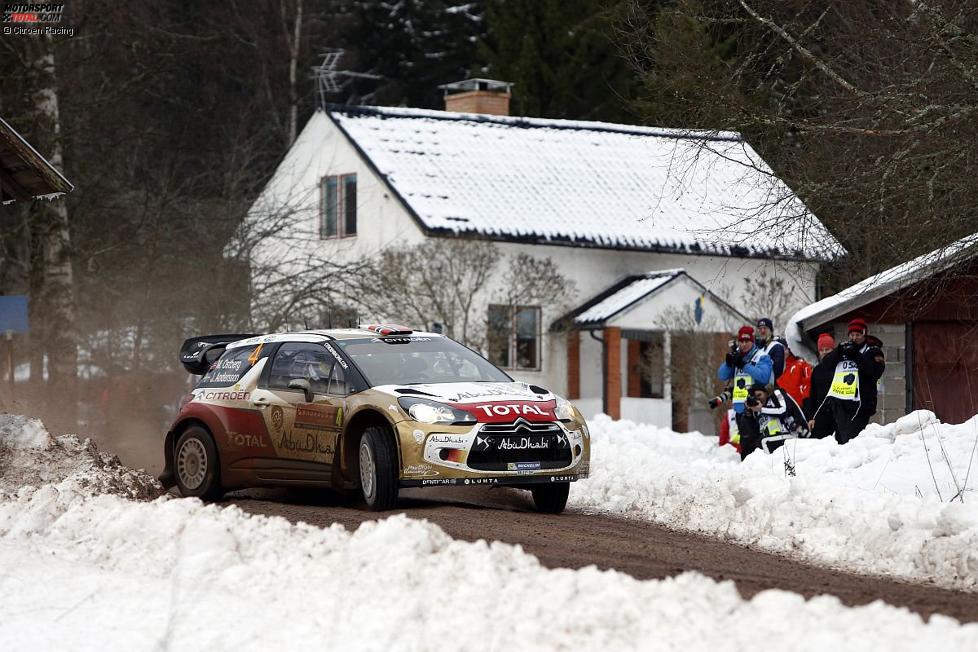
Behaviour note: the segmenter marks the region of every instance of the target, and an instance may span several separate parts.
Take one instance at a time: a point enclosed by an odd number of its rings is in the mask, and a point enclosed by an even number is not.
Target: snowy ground
[[[784,471],[785,454],[754,453],[742,465],[732,447],[718,448],[714,439],[611,420],[602,414],[590,422],[592,437],[592,479],[571,491],[571,506],[638,518],[716,536],[846,570],[896,576],[963,589],[978,590],[978,460],[975,456],[978,416],[961,425],[940,424],[931,412],[916,412],[884,427],[873,424],[847,446],[838,446],[833,439],[792,441],[785,447],[798,475],[789,478]]]
[[[0,414],[0,650],[73,649],[354,649],[631,649],[734,650],[769,646],[791,650],[858,649],[978,649],[978,628],[935,615],[927,624],[914,614],[879,603],[849,609],[830,596],[808,600],[784,591],[766,591],[745,602],[733,586],[690,573],[667,581],[639,581],[615,571],[546,569],[514,545],[456,542],[433,524],[400,516],[365,524],[352,533],[339,526],[323,529],[180,499],[145,500],[159,490],[150,479],[67,437],[52,441],[38,422]],[[836,550],[864,538],[851,533],[861,526],[875,532],[876,509],[898,495],[880,491],[870,463],[887,444],[892,458],[883,474],[890,492],[906,491],[914,472],[895,441],[862,442],[864,464],[848,463],[858,446],[841,453],[819,445],[797,447],[799,477],[787,482],[762,456],[741,467],[729,453],[707,446],[711,440],[596,420],[594,478],[573,490],[574,503],[632,515],[673,521],[677,525],[756,540],[773,548],[785,525],[779,515],[787,504],[805,516],[807,538],[819,550]],[[911,494],[917,512],[898,512],[904,523],[894,530],[889,512],[879,514],[892,535],[917,530],[922,539],[958,522],[943,514],[950,506]],[[707,505],[726,505],[727,526],[717,528],[718,511]],[[831,496],[845,496],[846,511],[833,511]],[[851,520],[860,503],[873,516]],[[31,462],[39,471],[32,477],[23,474]],[[827,490],[827,481],[845,483]]]

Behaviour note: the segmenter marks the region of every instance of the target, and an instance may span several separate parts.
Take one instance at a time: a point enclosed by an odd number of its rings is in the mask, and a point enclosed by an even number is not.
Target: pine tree
[[[357,0],[349,6],[353,25],[340,45],[348,52],[342,65],[358,72],[381,76],[379,80],[354,80],[348,82],[344,98],[346,102],[382,105],[405,105],[414,107],[439,109],[443,107],[442,94],[437,86],[478,75],[480,71],[472,66],[477,57],[477,43],[482,36],[482,2],[459,3],[448,0],[404,0],[388,1]]]
[[[616,46],[613,26],[616,16],[624,10],[624,3],[598,0],[489,0],[486,11],[487,38],[483,41],[481,51],[488,64],[488,74],[491,78],[514,82],[513,113],[529,116],[626,122],[634,121],[625,99],[633,95],[634,75]]]

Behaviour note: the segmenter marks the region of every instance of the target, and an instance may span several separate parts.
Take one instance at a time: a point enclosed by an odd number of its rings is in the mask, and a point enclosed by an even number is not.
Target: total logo
[[[477,410],[482,410],[486,416],[520,416],[533,415],[547,417],[547,413],[537,406],[528,404],[491,404],[475,406]]]

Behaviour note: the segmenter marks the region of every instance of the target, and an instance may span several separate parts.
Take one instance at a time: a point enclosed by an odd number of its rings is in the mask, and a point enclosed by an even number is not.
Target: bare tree
[[[225,257],[248,281],[248,294],[251,304],[250,326],[259,330],[277,330],[292,326],[301,328],[322,326],[322,319],[339,305],[355,305],[360,301],[364,278],[372,270],[369,262],[361,258],[344,258],[324,255],[318,226],[316,197],[319,189],[299,190],[289,187],[282,196],[269,189],[258,199],[226,248]]]
[[[34,202],[30,214],[31,251],[30,256],[30,308],[32,329],[31,379],[36,382],[41,379],[45,356],[50,381],[64,389],[73,390],[77,371],[77,332],[73,275],[67,205],[64,200]],[[34,138],[51,163],[60,170],[64,169],[55,56],[50,37],[31,38],[30,63],[33,108],[35,125]]]
[[[556,314],[572,295],[573,284],[561,274],[552,260],[521,253],[506,258],[495,243],[489,241],[445,238],[434,239],[409,247],[384,250],[371,264],[367,274],[363,276],[359,304],[372,314],[381,317],[411,320],[416,327],[429,327],[434,322],[442,323],[446,334],[474,349],[488,350],[490,335],[506,337],[506,333],[496,334],[488,329],[487,310],[491,301],[512,308],[530,305],[545,305]],[[489,292],[494,285],[500,289]]]
[[[432,240],[411,247],[386,249],[371,264],[371,270],[362,280],[361,304],[374,315],[411,320],[415,326],[426,328],[434,322],[441,322],[446,334],[473,348],[484,348],[485,324],[476,311],[487,284],[500,261],[500,253],[492,242],[460,239]]]
[[[765,317],[771,318],[776,329],[783,329],[787,321],[798,307],[797,301],[792,294],[792,287],[785,278],[770,274],[763,269],[743,288],[738,305],[743,312],[753,320]]]
[[[829,267],[830,283],[840,287],[978,230],[973,208],[978,201],[973,143],[978,134],[978,14],[969,0],[899,0],[888,3],[835,2],[814,4],[805,0],[679,0],[663,3],[633,0],[631,16],[619,25],[627,54],[643,78],[645,91],[640,105],[647,119],[657,124],[740,131],[846,247],[851,255]],[[764,229],[777,230],[801,219],[783,197],[770,196],[767,202],[784,207]]]

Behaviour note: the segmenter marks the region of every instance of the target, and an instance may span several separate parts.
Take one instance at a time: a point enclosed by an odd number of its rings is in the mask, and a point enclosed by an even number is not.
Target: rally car
[[[183,405],[164,441],[165,467],[160,479],[166,488],[177,486],[182,495],[214,500],[230,490],[263,486],[307,486],[360,492],[368,508],[382,510],[395,507],[400,487],[451,485],[490,485],[529,488],[538,511],[556,513],[564,510],[571,482],[589,476],[589,432],[582,414],[568,401],[539,386],[517,382],[475,352],[445,336],[387,324],[355,328],[258,335],[212,335],[187,339],[180,352],[181,361],[188,372],[203,376]]]

